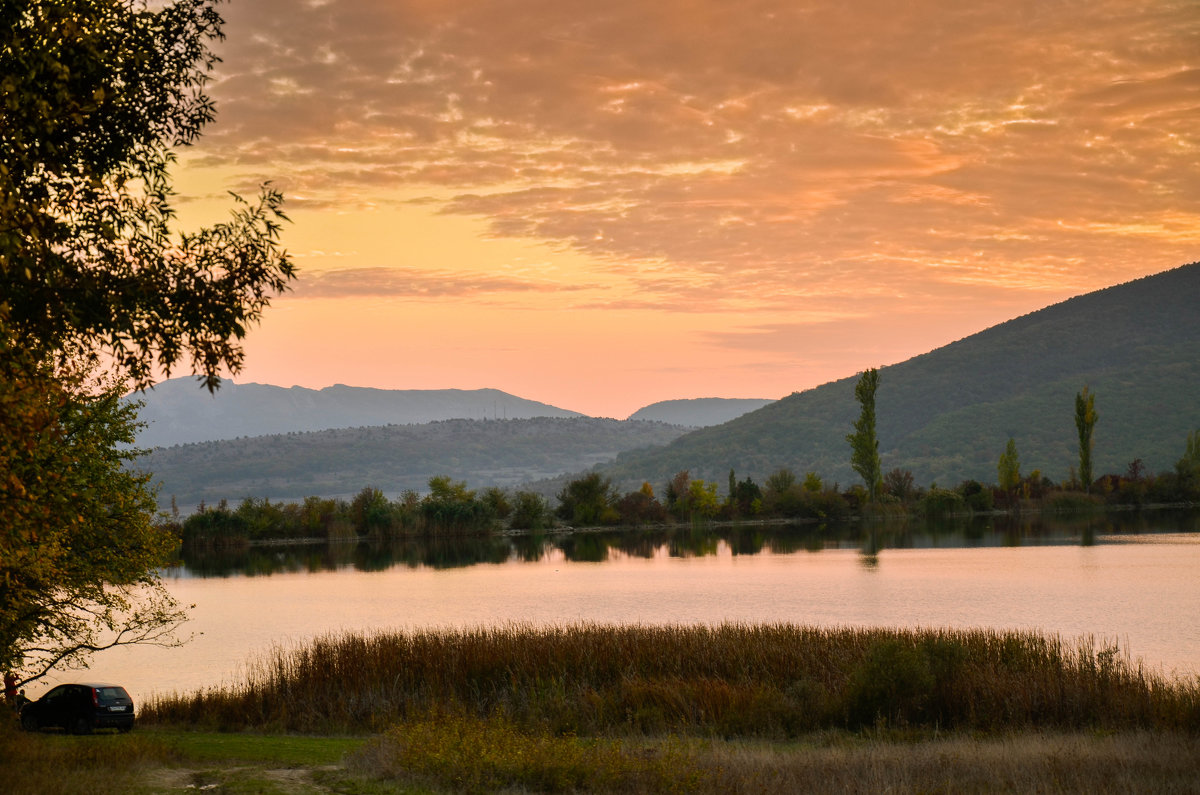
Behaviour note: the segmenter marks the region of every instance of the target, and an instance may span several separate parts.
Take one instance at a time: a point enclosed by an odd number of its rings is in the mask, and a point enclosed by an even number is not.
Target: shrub
[[[928,518],[940,518],[965,511],[965,502],[961,494],[955,491],[931,487],[922,498],[919,504],[920,511]]]
[[[1047,495],[1043,500],[1042,509],[1044,513],[1059,515],[1080,515],[1093,513],[1101,509],[1101,500],[1097,497],[1085,493],[1074,491],[1058,491]]]
[[[958,491],[962,496],[965,507],[973,512],[988,512],[994,509],[994,496],[992,490],[975,480],[966,480],[958,487]]]
[[[531,530],[535,531],[545,529],[551,525],[551,515],[547,501],[541,496],[533,492],[521,490],[514,495],[510,524],[511,529]]]
[[[923,650],[903,640],[890,638],[873,643],[862,660],[850,673],[845,699],[849,723],[854,726],[872,725],[880,722],[904,724],[920,722],[924,715],[935,680],[927,657]]]

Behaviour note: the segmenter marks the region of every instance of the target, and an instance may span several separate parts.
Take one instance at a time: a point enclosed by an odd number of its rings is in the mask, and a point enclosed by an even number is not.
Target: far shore
[[[858,513],[839,518],[781,517],[722,519],[703,519],[694,524],[683,521],[639,524],[595,525],[580,526],[558,525],[538,530],[504,528],[483,532],[458,534],[462,537],[510,537],[553,536],[607,532],[628,533],[681,529],[695,526],[717,528],[740,527],[757,527],[835,524],[848,525],[867,522],[880,523],[923,521],[926,517],[905,512],[884,511],[876,513]],[[356,544],[376,540],[370,536],[338,537],[327,538],[315,537],[247,539],[245,544],[250,547]],[[1200,503],[1190,502],[1173,503],[1127,504],[1096,504],[1087,515],[1148,512],[1171,510],[1190,510],[1200,508]],[[966,511],[946,514],[937,518],[953,520],[985,518],[1030,517],[1061,517],[1061,514],[1048,513],[1040,504],[1014,510]],[[393,537],[393,540],[424,537],[419,535]]]

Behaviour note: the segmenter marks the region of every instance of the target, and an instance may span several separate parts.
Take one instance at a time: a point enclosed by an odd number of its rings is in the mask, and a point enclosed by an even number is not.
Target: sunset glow
[[[710,396],[775,398],[874,366],[893,363],[1065,298],[1200,259],[1200,9],[1193,0],[917,0],[913,2],[553,0],[235,0],[221,8],[228,24],[211,93],[219,114],[197,146],[182,152],[176,178],[182,218],[189,224],[218,220],[229,205],[227,189],[250,195],[267,179],[284,191],[291,219],[284,239],[302,272],[293,292],[278,299],[248,339],[242,381],[321,387],[335,383],[392,388],[495,388],[590,414],[621,417],[657,399]]]

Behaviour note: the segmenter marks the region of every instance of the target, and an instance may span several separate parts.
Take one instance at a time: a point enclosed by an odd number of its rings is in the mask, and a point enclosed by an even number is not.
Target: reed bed
[[[1072,640],[1030,632],[979,630],[816,628],[785,624],[698,626],[617,626],[585,624],[544,628],[526,626],[324,636],[296,648],[278,648],[250,665],[245,681],[231,686],[154,698],[141,710],[141,721],[219,728],[327,732],[380,731],[397,722],[439,711],[508,721],[525,729],[588,736],[679,733],[732,737],[788,737],[822,729],[856,729],[885,726],[990,731],[1064,729],[1200,731],[1200,681],[1171,680],[1090,639]]]

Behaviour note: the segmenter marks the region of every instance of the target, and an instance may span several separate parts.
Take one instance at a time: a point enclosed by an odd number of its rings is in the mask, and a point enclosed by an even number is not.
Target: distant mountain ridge
[[[472,490],[493,486],[509,488],[569,471],[578,471],[612,459],[621,451],[664,444],[686,432],[684,428],[652,422],[637,422],[579,417],[541,418],[506,420],[448,420],[416,425],[389,425],[282,434],[197,443],[155,449],[138,460],[136,467],[153,473],[154,481],[161,484],[158,496],[161,508],[169,506],[173,497],[185,512],[201,501],[213,504],[224,498],[234,504],[246,497],[293,500],[309,496],[348,497],[369,485],[381,489],[390,499],[409,489],[423,493],[431,476],[442,475],[465,481]]]
[[[722,424],[773,402],[767,399],[709,398],[663,400],[644,407],[630,415],[628,419],[639,421],[654,421],[699,428]]]
[[[1036,469],[1056,480],[1064,480],[1078,459],[1073,397],[1086,385],[1095,395],[1098,414],[1094,445],[1094,473],[1122,472],[1137,458],[1152,472],[1170,469],[1182,454],[1187,434],[1200,427],[1200,262],[1077,297],[1015,319],[904,362],[881,369],[877,400],[878,434],[884,472],[894,467],[911,470],[919,484],[952,485],[967,478],[995,483],[997,462],[1009,437],[1015,438],[1024,474]],[[844,486],[859,481],[849,466],[849,449],[845,439],[858,412],[852,376],[790,396],[720,426],[694,431],[659,449],[626,453],[602,470],[621,485],[664,481],[680,470],[724,485],[730,469],[761,482],[771,472],[784,466],[801,475],[808,470]]]
[[[454,419],[525,419],[537,417],[578,417],[582,414],[516,396],[494,389],[462,390],[390,390],[336,385],[318,390],[295,386],[289,388],[254,383],[240,384],[225,379],[215,394],[207,393],[193,377],[166,380],[147,392],[128,396],[145,403],[138,416],[148,426],[138,435],[138,446],[149,448],[250,436],[368,426],[417,424]]]

